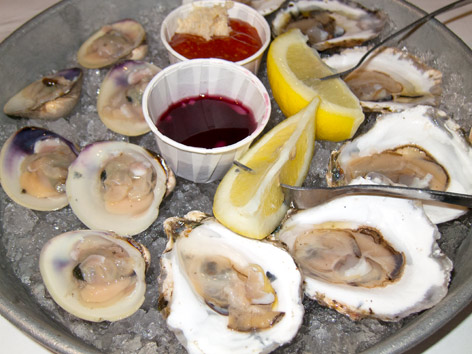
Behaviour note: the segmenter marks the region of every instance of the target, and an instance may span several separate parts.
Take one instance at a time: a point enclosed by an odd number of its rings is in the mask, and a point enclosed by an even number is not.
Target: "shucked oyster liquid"
[[[203,95],[199,96],[186,98],[170,106],[158,120],[156,126],[160,132],[175,141],[190,146],[204,148],[208,149],[227,146],[236,143],[245,138],[254,132],[257,126],[254,116],[251,110],[235,100],[220,96]]]

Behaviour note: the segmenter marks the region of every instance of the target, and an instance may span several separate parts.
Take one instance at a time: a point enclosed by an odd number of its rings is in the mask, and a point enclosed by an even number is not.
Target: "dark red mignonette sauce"
[[[257,126],[254,116],[251,110],[243,105],[239,102],[225,97],[205,95],[195,97],[187,98],[173,104],[162,115],[157,121],[156,126],[160,132],[173,140],[188,146],[199,147],[208,149],[226,146],[233,144],[243,139],[253,133]]]
[[[175,33],[169,43],[172,48],[180,54],[189,59],[202,58],[217,58],[235,62],[243,60],[255,54],[262,46],[262,42],[255,28],[243,20],[229,18],[229,24],[231,31],[229,36],[214,36],[209,40],[197,35],[182,33]]]

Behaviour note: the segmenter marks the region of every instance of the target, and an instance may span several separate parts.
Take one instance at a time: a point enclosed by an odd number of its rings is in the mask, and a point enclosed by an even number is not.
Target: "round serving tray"
[[[135,1],[115,0],[100,2],[93,0],[63,0],[27,23],[5,40],[0,46],[1,65],[0,70],[0,105],[20,89],[43,74],[75,65],[75,52],[87,37],[104,24],[125,18],[134,18],[142,21],[148,33],[148,39],[151,50],[148,59],[161,67],[168,65],[168,60],[158,35],[163,17],[178,4],[172,1],[140,0]],[[30,211],[14,205],[1,189],[0,211],[2,227],[0,238],[0,313],[19,328],[53,351],[60,353],[89,353],[108,352],[110,348],[86,343],[80,331],[70,328],[68,321],[78,322],[54,304],[43,287],[36,262],[42,245],[48,238],[82,225],[71,217],[69,207],[58,214]],[[440,226],[443,237],[439,245],[455,263],[448,295],[436,307],[413,316],[391,327],[380,336],[375,336],[363,347],[355,349],[344,347],[338,342],[333,348],[342,348],[344,352],[362,351],[376,353],[394,353],[403,352],[423,341],[456,316],[472,299],[472,270],[471,217],[467,215],[458,220]],[[472,95],[472,51],[444,26],[434,20],[405,36],[397,45],[406,48],[443,72],[444,92],[441,107],[453,117],[468,131],[471,127]],[[70,117],[53,122],[32,121],[25,119],[12,119],[0,113],[0,141],[1,145],[15,130],[28,125],[39,125],[60,133],[64,132],[68,138],[82,146],[96,140],[127,140],[155,149],[153,138],[149,135],[130,139],[111,133],[101,126],[94,106],[96,91],[106,70],[89,70],[85,78],[91,83],[86,84],[81,101]],[[198,209],[211,214],[211,201],[217,183],[198,185],[179,179],[177,187],[170,199],[163,202],[159,218],[145,234],[136,236],[152,249],[154,265],[147,279],[153,285],[158,274],[158,258],[165,241],[161,223],[168,216],[182,216],[190,210]],[[364,6],[383,9],[390,18],[388,31],[407,24],[421,16],[423,12],[410,4],[399,0],[359,0]],[[147,311],[157,312],[157,288],[151,289],[144,305]],[[350,337],[357,326],[340,315],[329,313],[332,320],[350,324],[345,330]],[[268,129],[284,118],[273,100],[273,112]],[[95,327],[84,324],[84,331],[98,329],[106,331],[107,324]],[[336,145],[322,143],[317,149],[325,152]],[[286,353],[294,351],[292,343],[276,351]],[[259,76],[267,86],[264,61]],[[313,171],[307,178],[316,182],[318,177]],[[316,307],[313,311],[332,311]],[[155,319],[164,327],[166,323],[161,319]],[[168,332],[172,342],[174,335]]]

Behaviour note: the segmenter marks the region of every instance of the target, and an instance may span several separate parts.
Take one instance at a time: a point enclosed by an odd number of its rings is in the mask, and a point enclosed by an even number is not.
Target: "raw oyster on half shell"
[[[168,244],[161,258],[160,286],[161,290],[161,310],[167,319],[167,324],[190,353],[267,353],[281,345],[290,341],[296,334],[302,322],[304,311],[301,296],[301,275],[292,258],[285,249],[273,242],[261,241],[246,238],[234,233],[203,213],[194,211],[181,218],[176,217],[167,219],[164,223],[164,228],[168,238]]]
[[[396,184],[405,186],[468,194],[472,194],[472,148],[461,132],[459,126],[451,119],[447,118],[446,113],[429,106],[420,105],[400,112],[385,114],[378,118],[373,127],[364,134],[345,144],[337,151],[332,153],[327,175],[328,186],[335,186],[351,184],[353,179],[360,177],[367,177],[379,184]],[[437,205],[424,201],[424,207],[427,214],[434,223],[446,222],[460,216],[467,212],[467,208],[450,205]]]
[[[286,244],[302,272],[305,284],[304,290],[306,295],[324,305],[346,315],[355,320],[365,317],[371,317],[386,321],[396,321],[409,315],[429,308],[438,303],[447,293],[452,263],[441,251],[436,242],[440,235],[435,225],[431,223],[420,206],[411,201],[403,199],[373,196],[347,196],[341,197],[314,208],[296,211],[284,222],[276,237]]]
[[[384,27],[387,19],[385,14],[381,11],[373,11],[365,8],[359,4],[352,1],[342,0],[302,0],[289,2],[286,8],[279,10],[272,23],[272,30],[275,37],[292,28],[299,28],[308,38],[308,43],[318,51],[323,51],[331,48],[342,47],[353,47],[361,44],[378,36]]]
[[[35,81],[24,88],[8,100],[4,107],[5,114],[13,116],[49,120],[54,120],[68,115],[79,101],[82,86],[83,76],[83,71],[79,68],[73,68],[62,70],[53,74],[45,76],[40,79]]]
[[[372,53],[362,65],[344,78],[344,80],[352,91],[359,99],[364,109],[369,111],[396,112],[419,104],[437,106],[440,100],[441,92],[442,73],[438,70],[432,68],[423,63],[415,56],[399,49],[392,47],[383,47]],[[336,71],[341,72],[354,67],[365,54],[369,48],[365,47],[343,49],[340,53],[323,58],[324,62]]]
[[[63,233],[49,240],[44,246],[40,255],[40,272],[47,289],[55,302],[68,312],[82,319],[95,322],[106,321],[116,321],[131,315],[139,309],[143,302],[146,288],[145,273],[150,263],[150,253],[143,245],[131,239],[119,236],[110,232],[91,230],[80,230]]]
[[[142,25],[136,21],[131,19],[126,19],[104,26],[84,42],[79,49],[77,55],[77,59],[79,64],[86,68],[102,68],[113,64],[121,59],[140,60],[144,58],[148,50],[145,31]]]
[[[150,131],[150,129],[144,118],[142,107],[142,95],[148,83],[161,69],[148,62],[127,60],[115,65],[107,74],[102,82],[97,100],[97,106],[98,114],[102,122],[111,130],[120,134],[131,136],[141,135]]]
[[[96,142],[85,147],[70,167],[66,185],[67,194],[71,208],[76,216],[89,228],[116,232],[120,235],[134,235],[147,229],[158,217],[160,201],[174,189],[176,181],[173,172],[167,165],[164,159],[135,144],[115,141]]]
[[[38,127],[25,127],[13,134],[3,145],[0,155],[0,178],[3,189],[13,201],[23,206],[34,210],[47,211],[60,209],[68,204],[65,188],[65,184],[68,173],[68,167],[75,159],[79,153],[79,149],[71,142],[53,132]]]

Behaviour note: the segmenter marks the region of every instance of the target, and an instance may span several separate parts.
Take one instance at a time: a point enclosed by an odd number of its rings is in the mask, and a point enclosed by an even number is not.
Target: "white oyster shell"
[[[342,283],[334,283],[314,277],[304,276],[305,286],[305,294],[321,303],[353,318],[372,317],[388,321],[395,321],[414,313],[431,307],[438,303],[447,293],[452,263],[447,257],[443,255],[436,242],[440,235],[435,225],[431,223],[424,213],[422,208],[411,201],[395,198],[372,196],[346,196],[334,200],[314,208],[299,211],[286,220],[276,237],[288,245],[292,253],[297,237],[316,228],[346,228],[354,230],[363,227],[372,228],[379,231],[384,240],[404,256],[403,268],[399,278],[383,286],[367,287]],[[370,270],[368,263],[362,261],[362,257],[370,257],[369,252],[365,252],[351,271],[361,274]],[[303,273],[303,266],[298,261]],[[318,258],[320,253],[314,253]]]
[[[40,272],[47,289],[55,302],[68,312],[82,319],[95,322],[106,321],[116,321],[131,315],[139,309],[143,302],[146,288],[145,273],[150,261],[150,254],[144,246],[134,241],[109,232],[90,230],[79,230],[64,233],[50,239],[44,246],[40,255]]]
[[[302,321],[304,310],[301,300],[301,275],[291,256],[283,249],[271,243],[245,238],[234,233],[212,218],[204,220],[202,213],[192,212],[184,218],[169,218],[164,224],[169,239],[168,246],[161,258],[161,293],[166,306],[163,313],[167,315],[167,324],[190,353],[267,353],[281,345],[288,342],[295,336]],[[201,256],[221,256],[231,260],[238,267],[243,267],[248,264],[256,264],[263,269],[276,295],[276,307],[272,310],[283,312],[283,316],[269,328],[244,332],[228,328],[229,322],[228,317],[217,312],[208,305],[189,281],[189,275],[184,268],[183,259]],[[228,284],[229,294],[234,294],[230,284]]]
[[[102,82],[97,100],[97,110],[100,118],[107,128],[117,133],[129,136],[134,136],[141,135],[150,131],[150,127],[146,123],[142,109],[142,96],[145,89],[150,80],[161,70],[153,64],[141,61],[135,61],[127,60],[115,65],[107,74]]]
[[[359,99],[362,106],[368,111],[396,112],[419,104],[437,106],[440,100],[442,76],[441,72],[424,64],[415,56],[399,49],[392,47],[383,47],[371,54],[365,62],[357,69],[345,77],[344,80]],[[357,47],[343,50],[337,54],[322,59],[325,63],[336,71],[341,72],[354,67],[365,54],[369,48],[365,47]]]
[[[405,147],[416,147],[425,152],[428,159],[445,172],[446,181],[444,190],[457,193],[472,194],[472,148],[460,131],[460,127],[452,120],[447,118],[446,113],[428,106],[420,105],[400,112],[385,114],[378,118],[373,127],[366,133],[343,145],[338,152],[333,153],[331,159],[327,177],[329,186],[350,184],[351,179],[358,177],[358,174],[369,174],[381,175],[389,170],[375,171],[373,167],[371,171],[360,171],[353,175],[348,175],[349,166],[360,158],[367,157]],[[463,215],[468,210],[462,207],[449,205],[434,205],[428,202],[424,202],[425,211],[431,220],[436,224],[448,221]],[[415,177],[408,177],[409,181],[404,181],[401,173],[396,181],[391,182],[418,188],[430,188],[432,174]],[[392,168],[397,166],[390,163]]]
[[[161,157],[152,154],[140,146],[130,143],[114,141],[107,141],[90,144],[84,148],[69,169],[69,173],[66,183],[66,190],[68,199],[73,212],[88,228],[95,229],[113,231],[121,235],[134,235],[147,229],[157,218],[161,201],[175,187],[175,176]],[[113,175],[108,172],[111,165],[113,169]]]
[[[323,51],[331,48],[342,47],[352,47],[361,44],[378,36],[382,30],[386,22],[386,17],[383,12],[370,10],[353,1],[339,0],[302,0],[289,2],[287,8],[279,10],[276,16],[272,22],[272,28],[274,36],[278,36],[293,26],[295,21],[299,22],[296,26],[309,38],[309,44],[319,51]],[[323,18],[317,17],[316,22],[311,24],[311,19],[314,19],[313,13]]]
[[[30,209],[44,211],[56,210],[65,207],[68,203],[65,191],[65,184],[69,165],[78,155],[78,149],[74,144],[55,133],[41,128],[33,127],[26,127],[21,129],[8,138],[2,147],[0,155],[0,178],[3,189],[14,202]]]

